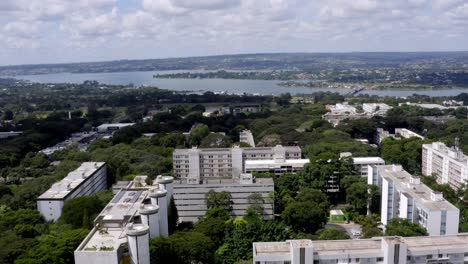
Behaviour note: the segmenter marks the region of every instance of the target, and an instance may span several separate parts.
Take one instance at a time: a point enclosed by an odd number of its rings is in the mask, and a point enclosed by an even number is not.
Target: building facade
[[[458,233],[459,221],[459,209],[443,198],[442,194],[431,190],[429,187],[420,182],[420,178],[414,177],[403,169],[398,165],[388,165],[384,166],[369,166],[368,179],[368,183],[378,185],[381,190],[381,220],[382,224],[387,225],[392,218],[400,218],[407,219],[424,227],[430,236],[449,235],[454,235]]]
[[[369,239],[349,240],[334,240],[322,241],[300,240],[290,240],[283,242],[257,242],[253,243],[253,264],[333,264],[337,263],[396,264],[410,263],[415,264],[425,264],[429,263],[442,264],[454,263],[459,264],[468,263],[468,234],[459,234],[451,236],[396,237],[381,237]]]
[[[244,130],[239,133],[239,142],[242,142],[247,144],[252,147],[255,147],[255,143],[253,135],[250,130]]]
[[[56,221],[61,215],[62,209],[66,201],[83,196],[90,195],[103,190],[107,189],[107,175],[106,164],[103,162],[85,162],[77,169],[71,172],[63,179],[59,182],[53,184],[51,188],[38,197],[37,202],[37,206],[38,210],[43,216],[46,221]]]
[[[245,160],[272,160],[284,162],[284,161],[301,159],[301,148],[296,146],[290,147],[279,146],[274,147],[260,147],[242,148],[238,147],[228,148],[208,148],[176,149],[173,154],[173,162],[174,174],[177,179],[196,178],[200,179],[209,178],[223,178],[227,179],[234,178],[239,178],[241,174],[245,172]]]
[[[385,165],[385,161],[382,158],[378,157],[354,157],[352,158],[354,167],[357,172],[359,172],[362,177],[368,177],[368,166],[371,165]]]
[[[438,183],[443,184],[449,184],[452,188],[456,190],[464,187],[468,178],[468,156],[464,155],[460,149],[447,147],[444,143],[439,142],[435,142],[431,144],[424,144],[422,147],[422,174],[426,176],[436,175]]]
[[[253,194],[259,194],[263,199],[263,217],[266,219],[273,219],[274,202],[271,198],[271,194],[274,190],[274,184],[272,178],[265,178],[253,179],[252,175],[246,174],[242,174],[239,180],[229,179],[206,179],[201,182],[190,182],[190,180],[174,180],[174,201],[177,208],[180,221],[195,222],[200,218],[204,216],[207,210],[205,199],[205,195],[211,190],[218,192],[226,191],[230,193],[232,197],[233,216],[240,217],[244,216],[248,208],[252,205],[248,198]]]
[[[151,238],[162,236],[164,237],[168,236],[168,205],[167,200],[170,199],[169,191],[161,188],[161,183],[156,179],[152,185],[146,185],[146,176],[136,176],[133,182],[128,182],[126,187],[122,187],[124,182],[120,182],[118,192],[98,216],[95,220],[95,226],[74,252],[75,264],[114,264],[119,263],[150,264],[149,242]],[[168,179],[173,177],[164,177],[166,183],[162,186],[171,187]]]

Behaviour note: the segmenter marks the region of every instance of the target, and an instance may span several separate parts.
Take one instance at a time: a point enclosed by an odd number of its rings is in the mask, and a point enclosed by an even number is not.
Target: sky
[[[128,59],[142,59],[248,53],[292,52],[413,51],[453,51],[468,50],[468,0],[0,0],[0,65],[77,62]]]

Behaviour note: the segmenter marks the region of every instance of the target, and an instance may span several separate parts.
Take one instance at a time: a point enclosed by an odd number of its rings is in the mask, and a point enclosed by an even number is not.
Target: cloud
[[[439,46],[442,51],[457,46],[468,46],[468,0],[271,0],[0,0],[0,47],[8,47],[10,56],[6,57],[0,54],[0,60],[29,59],[21,54],[26,50],[31,53],[39,47],[54,55],[57,51],[52,47],[79,51],[62,58],[67,61],[74,61],[83,58],[101,58],[98,54],[107,54],[110,59],[114,51],[117,58],[199,55],[218,53],[293,51],[402,50],[406,49],[417,50],[432,49]],[[50,56],[38,54],[37,58],[48,60]],[[451,44],[456,36],[458,45]]]

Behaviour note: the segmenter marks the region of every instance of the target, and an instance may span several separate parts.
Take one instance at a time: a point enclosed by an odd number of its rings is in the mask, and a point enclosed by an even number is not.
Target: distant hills
[[[56,73],[92,73],[138,71],[188,70],[217,70],[221,69],[230,70],[282,70],[319,71],[325,69],[331,69],[335,70],[355,68],[360,69],[392,68],[427,69],[435,70],[440,69],[468,69],[468,52],[374,52],[370,53],[288,53],[254,54],[225,55],[213,56],[157,59],[135,60],[125,60],[98,62],[23,65],[5,66],[0,66],[0,76],[30,75]]]

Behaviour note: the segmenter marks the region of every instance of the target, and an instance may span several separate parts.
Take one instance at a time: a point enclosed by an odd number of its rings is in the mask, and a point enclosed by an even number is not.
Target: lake
[[[28,75],[14,76],[14,78],[32,81],[42,83],[81,83],[87,80],[94,80],[104,84],[123,85],[131,84],[138,85],[156,86],[162,89],[177,91],[192,91],[196,92],[205,91],[210,91],[217,92],[224,91],[230,93],[256,93],[264,95],[277,95],[288,92],[292,94],[308,94],[320,91],[326,91],[337,92],[342,94],[349,93],[350,89],[326,88],[292,87],[283,87],[276,85],[282,81],[256,80],[209,79],[159,79],[153,78],[153,75],[158,73],[163,74],[168,73],[187,72],[187,70],[183,71],[159,71],[137,72],[99,73],[84,73],[80,74],[66,73],[35,75]],[[452,96],[464,92],[468,92],[468,89],[445,89],[441,90],[365,90],[360,93],[383,96],[394,96],[398,97],[409,96],[413,94],[417,94],[433,96]]]

